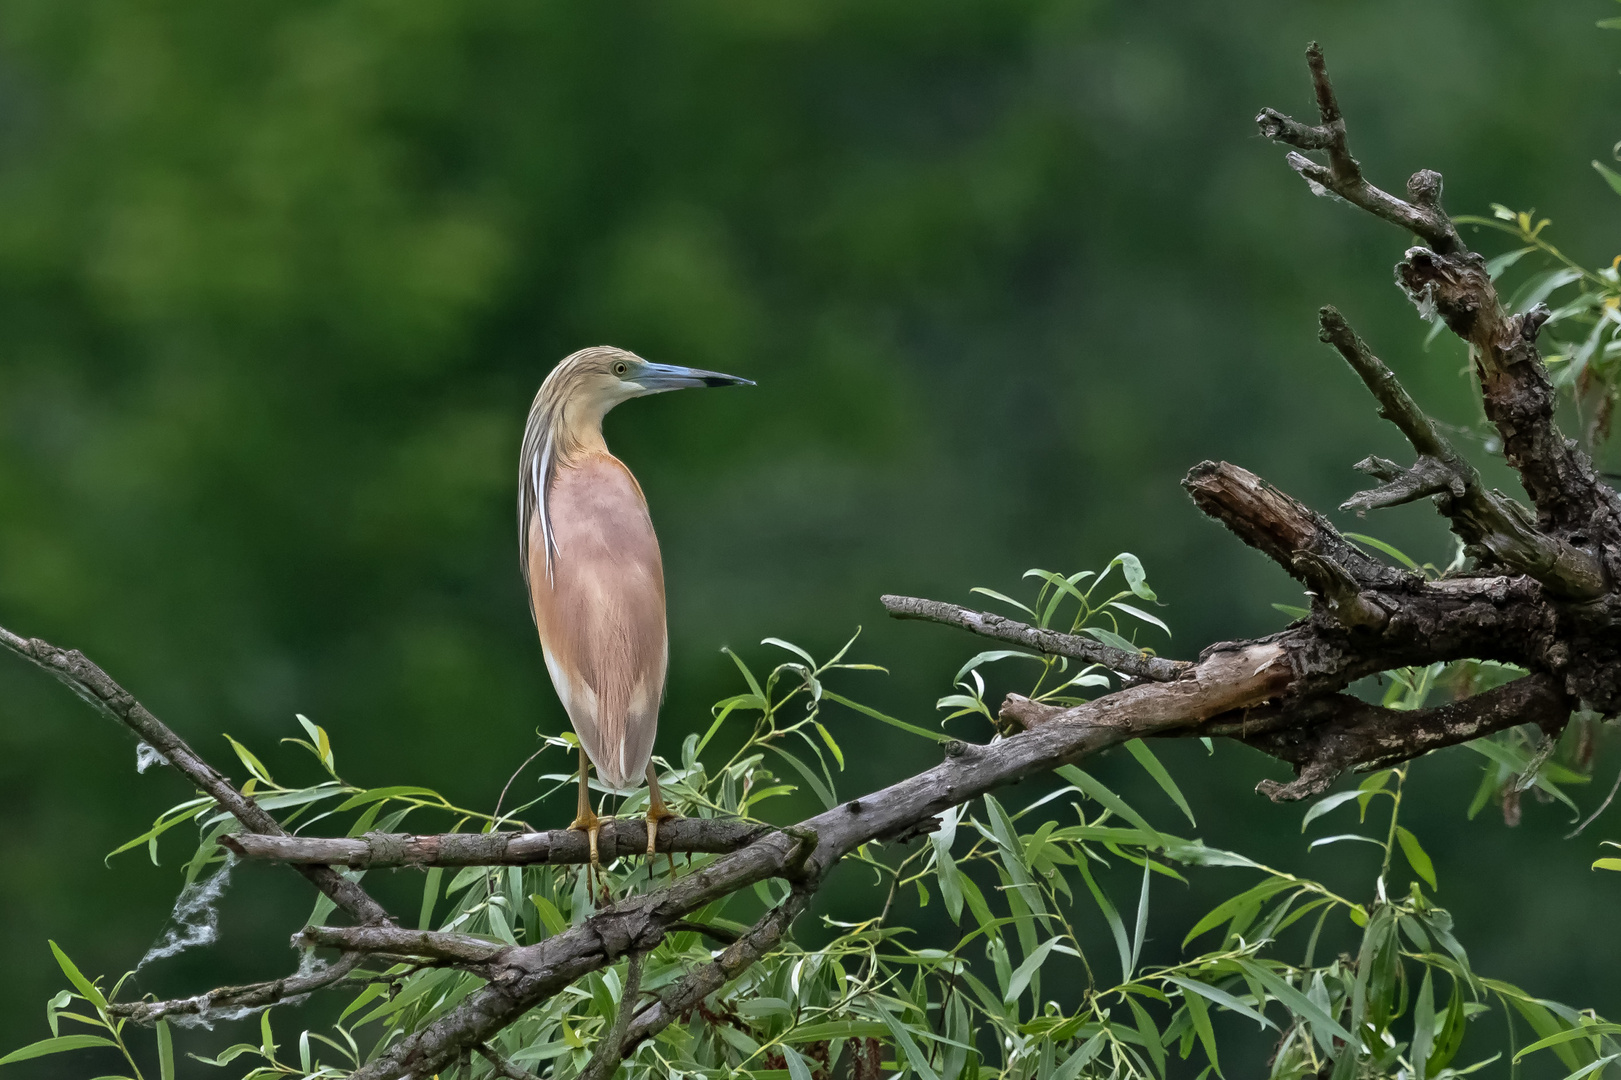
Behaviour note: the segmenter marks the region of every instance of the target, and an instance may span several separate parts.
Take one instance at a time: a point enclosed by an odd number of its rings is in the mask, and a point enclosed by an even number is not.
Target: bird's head
[[[631,352],[611,347],[599,346],[582,350],[565,359],[546,381],[555,391],[557,398],[573,411],[577,409],[581,415],[599,418],[616,405],[632,398],[684,388],[754,385],[749,379],[682,366],[649,362]]]

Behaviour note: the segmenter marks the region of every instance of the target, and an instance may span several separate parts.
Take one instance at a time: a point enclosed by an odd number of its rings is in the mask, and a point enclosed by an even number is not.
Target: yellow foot
[[[589,861],[587,866],[588,880],[588,888],[595,892],[599,878],[603,877],[600,864],[598,838],[603,819],[599,818],[595,813],[585,809],[568,828],[586,832],[589,846]],[[606,883],[604,879],[602,884],[603,894],[607,895]]]
[[[670,811],[661,804],[655,804],[649,811],[647,815],[647,838],[646,853],[650,858],[655,852],[658,829],[661,822],[675,819],[679,816]]]

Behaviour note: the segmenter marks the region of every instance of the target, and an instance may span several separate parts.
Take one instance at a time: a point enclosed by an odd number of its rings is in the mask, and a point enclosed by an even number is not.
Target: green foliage
[[[1598,1076],[1621,1056],[1620,1026],[1476,973],[1438,896],[1438,874],[1419,837],[1401,820],[1411,767],[1380,770],[1305,810],[1302,832],[1356,815],[1351,830],[1313,838],[1307,849],[1350,844],[1380,854],[1362,899],[1162,826],[1092,773],[1069,764],[1050,790],[1010,801],[1005,791],[947,811],[929,840],[908,848],[862,847],[842,874],[866,880],[866,916],[854,922],[825,916],[636,1051],[621,1076],[827,1080],[838,1064],[933,1080],[1252,1075],[1259,1070],[1248,1029],[1269,1045],[1271,1078],[1400,1076],[1441,1080],[1532,1055],[1552,1057],[1572,1076]],[[762,675],[757,661],[731,653],[744,688],[716,704],[709,730],[686,738],[679,763],[661,762],[665,795],[683,815],[751,817],[804,785],[822,803],[832,803],[848,740],[873,718],[899,724],[846,696],[845,681],[876,666],[848,661],[854,638],[826,662],[777,638],[762,644],[790,655]],[[454,1009],[479,983],[456,969],[397,964],[356,971],[331,990],[351,996],[334,1025],[278,1042],[287,1009],[261,1012],[255,1036],[199,1061],[253,1080],[335,1078]],[[596,901],[580,868],[540,866],[424,871],[418,925],[516,945],[538,942],[592,915]],[[413,824],[486,830],[516,821],[531,803],[498,816],[458,808],[423,787],[358,788],[342,780],[327,732],[301,716],[298,744],[317,763],[320,780],[301,789],[280,785],[248,747],[236,746],[251,795],[289,824],[356,835]],[[503,1031],[489,1046],[508,1061],[542,1075],[575,1076],[625,1003],[620,969],[589,975]],[[1039,622],[1082,631],[1121,612],[1159,627],[1122,598],[1156,599],[1134,558],[1123,554],[1100,574],[1030,573],[1041,582],[1030,605],[1003,596]],[[56,950],[70,987],[48,1003],[52,1037],[16,1051],[0,1063],[93,1047],[123,1051],[136,1080],[145,1080],[125,1044],[126,1025],[108,1012],[108,994]],[[1474,663],[1390,672],[1382,700],[1395,710],[1421,708],[1440,687],[1458,697],[1511,673]],[[195,824],[199,843],[184,872],[188,885],[223,861],[219,815],[193,800],[175,807],[119,851],[145,846],[155,860],[160,839],[182,821]],[[653,994],[714,955],[712,940],[682,930],[648,956],[641,990]],[[735,934],[785,895],[774,881],[696,912],[691,923]],[[1523,761],[1508,741],[1477,744],[1490,763],[1555,793],[1572,778],[1554,768],[1550,750]],[[1060,702],[1110,681],[1094,668],[1075,675],[1059,659],[1032,657],[1040,669],[1030,693]],[[648,890],[711,859],[700,855],[681,868],[625,858],[605,868],[614,894]],[[1148,744],[1125,748],[1177,817],[1196,828],[1194,809]],[[1215,890],[1221,898],[1185,930],[1154,914],[1166,888]],[[1003,650],[974,657],[956,679],[983,706],[983,667],[1025,655]],[[1480,1032],[1492,1011],[1528,1043],[1491,1046]],[[156,1034],[163,1079],[173,1076],[171,1030],[162,1024]],[[472,1080],[496,1075],[483,1057],[441,1075]],[[1118,566],[1129,587],[1105,597],[1098,585]],[[541,751],[572,762],[573,740],[560,737]],[[987,712],[948,696],[949,719]],[[1179,956],[1151,958],[1153,941],[1180,941]],[[946,913],[928,933],[923,914],[937,899]],[[637,793],[618,812],[644,811],[646,793]],[[319,924],[332,910],[322,899],[309,917]],[[557,787],[572,781],[565,771],[542,774]]]
[[[1134,640],[1143,624],[1171,634],[1164,622],[1128,599],[1157,603],[1159,598],[1149,586],[1141,561],[1131,553],[1120,553],[1101,571],[1081,571],[1067,576],[1034,567],[1024,573],[1024,579],[1041,581],[1036,597],[1029,605],[988,587],[976,587],[970,590],[1016,609],[1019,618],[1041,628],[1087,635],[1105,644],[1131,651],[1148,651]],[[1100,665],[1090,664],[1071,672],[1076,663],[1068,658],[1034,654],[1016,648],[982,651],[966,661],[952,680],[961,693],[947,695],[937,702],[939,709],[952,709],[946,720],[974,713],[995,724],[995,713],[984,700],[985,682],[979,670],[987,664],[1012,659],[1036,662],[1042,668],[1029,695],[1032,699],[1059,705],[1078,703],[1080,691],[1109,686],[1109,675]],[[1112,592],[1103,585],[1117,567],[1126,587]]]

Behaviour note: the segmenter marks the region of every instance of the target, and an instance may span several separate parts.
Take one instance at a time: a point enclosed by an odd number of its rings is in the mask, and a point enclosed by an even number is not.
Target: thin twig
[[[348,954],[318,970],[298,973],[280,979],[234,987],[219,988],[202,995],[178,999],[109,1004],[109,1011],[114,1015],[128,1018],[140,1024],[151,1024],[172,1016],[202,1015],[217,1010],[256,1010],[301,997],[344,981],[365,959],[361,954]]]
[[[935,622],[968,630],[979,635],[1020,645],[1049,655],[1064,656],[1102,665],[1123,675],[1160,682],[1173,681],[1190,668],[1189,663],[1161,658],[1145,652],[1135,653],[1107,645],[1090,637],[1036,627],[991,613],[979,612],[950,603],[886,594],[880,601],[893,618]]]
[[[1598,807],[1572,831],[1565,836],[1566,840],[1573,839],[1581,833],[1606,810],[1621,790],[1621,772],[1618,772],[1617,778],[1606,797]]]
[[[621,1031],[621,1054],[627,1054],[643,1041],[654,1036],[673,1021],[748,968],[780,943],[792,922],[808,903],[815,889],[804,882],[796,884],[782,904],[772,909],[713,961],[693,969],[638,1016],[627,1031]]]
[[[548,748],[549,744],[544,743],[529,756],[511,775],[503,787],[496,802],[492,818],[498,825],[501,821],[501,808],[512,784],[517,780],[518,776]]]

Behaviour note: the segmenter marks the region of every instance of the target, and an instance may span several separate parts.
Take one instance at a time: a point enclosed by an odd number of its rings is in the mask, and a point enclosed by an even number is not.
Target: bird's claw
[[[587,811],[576,817],[569,829],[584,831],[587,836],[589,848],[589,861],[587,865],[588,881],[588,889],[595,893],[599,884],[605,901],[611,902],[611,897],[601,865],[599,854],[599,834],[603,820],[594,813]]]
[[[656,850],[656,844],[659,826],[662,821],[673,820],[679,817],[660,801],[654,803],[649,809],[646,819],[647,829],[647,837],[646,854],[649,860],[649,878],[653,875],[652,860]],[[673,853],[666,852],[669,863],[669,875],[672,880],[675,875]]]
[[[673,820],[679,816],[661,805],[657,805],[650,809],[647,815],[647,835],[646,854],[650,857],[655,854],[659,826],[662,821]]]

